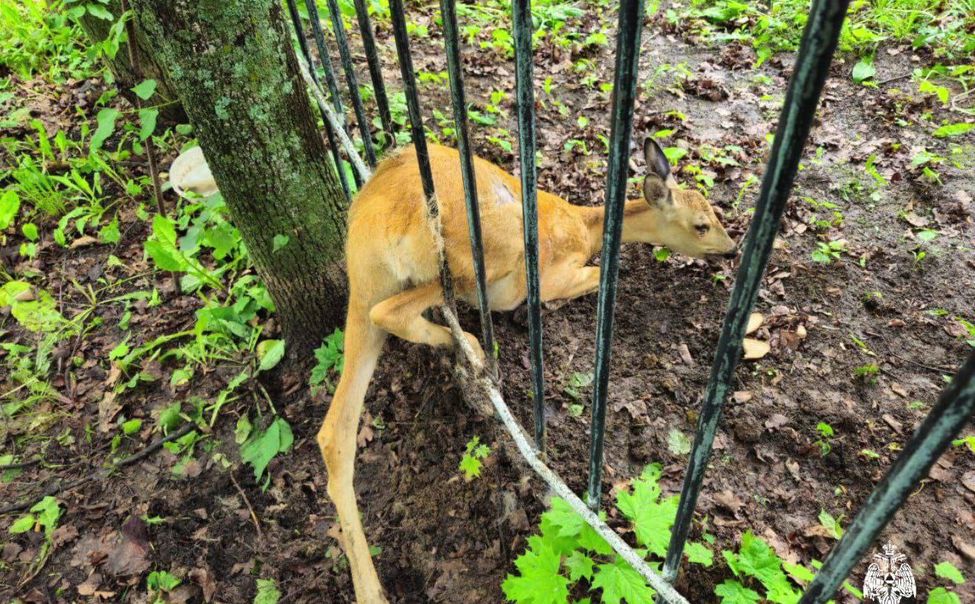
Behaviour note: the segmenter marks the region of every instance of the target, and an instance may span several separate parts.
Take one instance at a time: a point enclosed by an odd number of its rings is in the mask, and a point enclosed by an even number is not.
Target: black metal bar
[[[333,67],[318,14],[315,0],[305,0],[306,9],[309,13],[313,34],[319,54],[326,82],[335,112],[343,125],[346,117]],[[294,0],[288,0],[289,10],[292,14],[292,18],[299,36],[303,52],[309,65],[310,76],[317,81],[317,76],[300,24],[300,20]],[[328,138],[333,149],[337,152],[339,147],[335,141],[335,135],[327,119],[323,118],[326,124]],[[362,180],[357,170],[352,170],[354,183],[357,188],[361,188]],[[343,181],[347,180],[343,170],[340,164],[338,170]],[[349,187],[346,183],[343,188]]]
[[[326,134],[326,138],[331,152],[335,170],[341,186],[347,200],[351,200],[352,194],[342,163],[341,154],[336,141],[336,135],[327,116],[325,108],[320,106],[319,108],[322,118]],[[300,15],[295,0],[287,0],[289,12],[302,55],[309,67],[309,73],[312,79],[317,82],[317,76],[307,43],[302,30]],[[357,182],[357,187],[361,184]]]
[[[639,52],[645,4],[642,0],[621,0],[619,9],[608,168],[603,239],[600,267],[600,286],[598,300],[596,350],[591,427],[591,441],[589,467],[588,504],[594,510],[598,509],[600,501],[606,407],[609,380],[615,301],[627,181],[634,106],[637,90],[637,74],[639,66]]]
[[[815,0],[803,36],[794,71],[780,117],[768,166],[764,178],[716,351],[697,428],[695,439],[682,489],[676,522],[672,533],[663,574],[672,582],[675,578],[711,451],[718,422],[739,357],[747,321],[757,295],[783,212],[785,208],[806,140],[814,119],[815,112],[842,26],[849,0]]]
[[[936,405],[909,441],[893,466],[867,499],[839,542],[834,548],[801,599],[799,604],[823,604],[831,598],[848,575],[853,565],[862,558],[871,544],[900,508],[929,470],[975,413],[975,354],[973,352],[940,397]]]
[[[395,146],[395,132],[379,59],[376,47],[376,43],[365,0],[354,0],[354,4],[361,37],[368,64],[374,94],[380,116],[381,123],[386,137],[386,146]]]
[[[488,358],[488,366],[492,373],[496,375],[496,360],[494,354],[494,336],[487,290],[486,275],[475,171],[468,131],[468,124],[458,32],[455,0],[441,0],[441,6],[448,71],[451,89],[451,97],[459,151],[473,263],[481,325],[483,347]]]
[[[542,335],[538,240],[537,175],[535,160],[536,141],[533,84],[533,61],[531,44],[533,28],[531,15],[530,0],[515,0],[512,4],[513,16],[513,32],[516,68],[516,107],[518,124],[519,152],[521,175],[527,291],[530,357],[532,369],[532,392],[534,400],[534,435],[536,447],[544,451],[545,419]]]
[[[419,101],[402,0],[390,0],[389,4],[393,30],[411,126],[412,139],[417,159],[423,189],[427,204],[429,219],[439,226],[439,209],[435,195],[434,183],[425,135],[425,131]],[[446,305],[453,307],[453,290],[450,275],[443,250],[441,250],[441,277]]]
[[[376,164],[376,157],[372,141],[370,124],[363,106],[343,20],[337,0],[328,0],[328,5],[334,32],[353,107],[359,126],[366,161],[373,168]],[[309,15],[313,23],[320,23],[317,6],[314,0],[308,0]]]

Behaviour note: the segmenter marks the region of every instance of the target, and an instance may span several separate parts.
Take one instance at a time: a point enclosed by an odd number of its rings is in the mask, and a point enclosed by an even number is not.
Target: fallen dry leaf
[[[71,249],[75,249],[92,245],[98,242],[97,238],[91,236],[85,235],[73,240],[69,247]]]
[[[975,493],[975,471],[970,471],[963,475],[961,479],[961,484],[974,493]]]
[[[750,338],[745,338],[743,341],[744,360],[754,360],[761,359],[769,353],[770,349],[770,345],[766,342]]]
[[[745,504],[736,494],[729,490],[724,490],[713,495],[713,499],[716,504],[730,511],[734,514],[737,514],[738,510]]]
[[[745,333],[750,334],[756,331],[763,323],[765,319],[764,315],[757,312],[753,312],[749,317]]]
[[[119,533],[119,538],[105,562],[105,570],[115,576],[121,576],[140,575],[148,569],[150,565],[147,555],[149,551],[147,527],[139,517],[133,515],[123,525]]]

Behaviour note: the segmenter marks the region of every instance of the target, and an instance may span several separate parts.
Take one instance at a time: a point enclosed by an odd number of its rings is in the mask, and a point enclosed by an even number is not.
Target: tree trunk
[[[260,275],[275,302],[291,352],[308,351],[345,318],[346,282],[342,264],[346,202],[336,176],[329,166],[325,147],[316,123],[278,0],[133,0],[139,24],[169,70],[172,83],[195,130],[213,174]],[[274,252],[275,236],[287,237],[287,243]]]
[[[151,101],[151,105],[160,105],[160,117],[171,122],[186,122],[186,117],[166,70],[160,62],[155,50],[142,30],[136,27],[135,48],[137,54],[138,70],[134,70],[123,44],[113,59],[105,58],[109,68],[115,77],[121,94],[135,106],[137,97],[128,89],[145,79],[154,79],[157,83],[155,95]],[[96,18],[86,12],[78,21],[89,39],[95,43],[101,43],[109,34],[112,26],[122,13],[120,0],[109,0],[105,6],[116,19],[112,21]]]

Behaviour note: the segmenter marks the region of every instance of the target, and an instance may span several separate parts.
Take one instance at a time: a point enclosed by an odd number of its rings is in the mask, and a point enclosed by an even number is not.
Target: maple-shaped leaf
[[[514,561],[521,576],[508,575],[502,585],[502,589],[508,600],[525,604],[563,604],[568,601],[569,592],[567,579],[559,574],[562,557],[539,536],[533,536],[528,539],[529,549]]]
[[[606,604],[619,604],[624,601],[630,604],[652,604],[655,593],[646,583],[645,579],[627,563],[618,557],[615,563],[599,564],[591,582],[593,590],[602,589],[602,602]]]
[[[551,502],[551,509],[545,513],[545,517],[551,525],[557,529],[557,535],[561,537],[577,537],[586,524],[585,520],[575,511],[562,498],[553,498]]]
[[[594,562],[590,557],[579,551],[573,551],[565,560],[565,564],[569,572],[569,578],[571,582],[577,582],[581,577],[587,580],[591,580],[593,574]]]
[[[474,456],[466,455],[461,458],[459,468],[463,473],[467,481],[469,481],[480,476],[482,462]]]
[[[716,587],[714,593],[722,598],[720,604],[757,604],[760,600],[760,595],[756,592],[743,586],[737,581],[727,578],[724,582]]]
[[[637,540],[652,553],[660,557],[665,557],[668,548],[671,530],[675,520],[679,499],[677,495],[660,500],[661,491],[657,483],[659,476],[654,466],[648,466],[653,470],[645,470],[641,478],[633,482],[632,491],[621,490],[617,496],[617,506],[632,523]]]
[[[613,550],[606,540],[589,525],[585,524],[580,532],[578,539],[579,546],[600,555],[609,555],[613,553]]]
[[[780,604],[789,604],[792,600],[793,588],[782,568],[782,561],[769,545],[748,530],[742,536],[741,545],[737,554],[727,551],[723,552],[729,566],[736,576],[746,575],[758,579],[769,593],[767,597],[771,601]]]
[[[688,542],[685,547],[685,553],[689,562],[702,565],[710,568],[713,564],[713,552],[700,542]]]

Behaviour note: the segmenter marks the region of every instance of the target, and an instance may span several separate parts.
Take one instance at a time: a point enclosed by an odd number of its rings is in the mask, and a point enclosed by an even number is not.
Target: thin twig
[[[358,154],[352,141],[344,129],[338,117],[326,99],[320,86],[311,76],[308,65],[300,55],[297,59],[302,76],[313,95],[320,108],[325,115],[339,139],[340,143],[347,154],[350,161],[359,174],[362,181],[366,182],[371,176],[371,172]]]
[[[0,472],[11,470],[22,469],[36,465],[42,462],[42,458],[36,458],[31,460],[23,462],[7,464],[0,464]]]
[[[660,575],[656,572],[611,528],[604,522],[549,468],[540,459],[533,445],[511,412],[497,388],[484,374],[483,365],[477,358],[470,344],[465,337],[456,317],[450,309],[445,306],[440,308],[451,330],[455,345],[459,346],[467,360],[480,376],[470,381],[479,384],[490,400],[498,416],[511,436],[521,455],[538,476],[544,480],[555,494],[562,499],[602,537],[606,540],[616,553],[634,568],[666,602],[673,604],[689,604],[687,600],[680,594]]]
[[[76,480],[66,485],[62,484],[55,485],[49,488],[39,497],[34,497],[0,508],[0,515],[23,510],[29,507],[35,502],[44,497],[57,495],[63,492],[70,491],[93,480],[102,480],[118,469],[135,463],[147,457],[160,449],[166,443],[186,435],[197,427],[193,422],[188,422],[178,430],[153,442],[140,451],[120,461],[113,464],[108,468]]]
[[[252,521],[255,527],[259,541],[263,542],[263,534],[258,519],[250,502],[245,493],[235,478],[232,469],[228,473],[233,484],[242,498],[249,512]]]
[[[151,132],[144,142],[157,209],[160,214],[165,214],[165,207],[161,187],[154,146]],[[127,45],[127,52],[131,70],[134,77],[139,78],[144,78],[136,48],[136,28],[134,12],[126,23]],[[127,0],[120,0],[120,8],[123,15],[128,11]],[[142,110],[142,99],[136,94],[135,103],[137,110]],[[132,82],[133,87],[139,82]]]
[[[946,374],[950,375],[954,373],[956,369],[941,368],[924,364],[909,358],[903,357],[889,350],[889,345],[888,348],[888,354],[900,360],[924,369],[942,374]]]
[[[178,430],[158,439],[140,451],[114,464],[112,470],[130,465],[142,460],[157,451],[166,443],[180,438],[197,428],[196,424],[192,422],[187,422]]]

